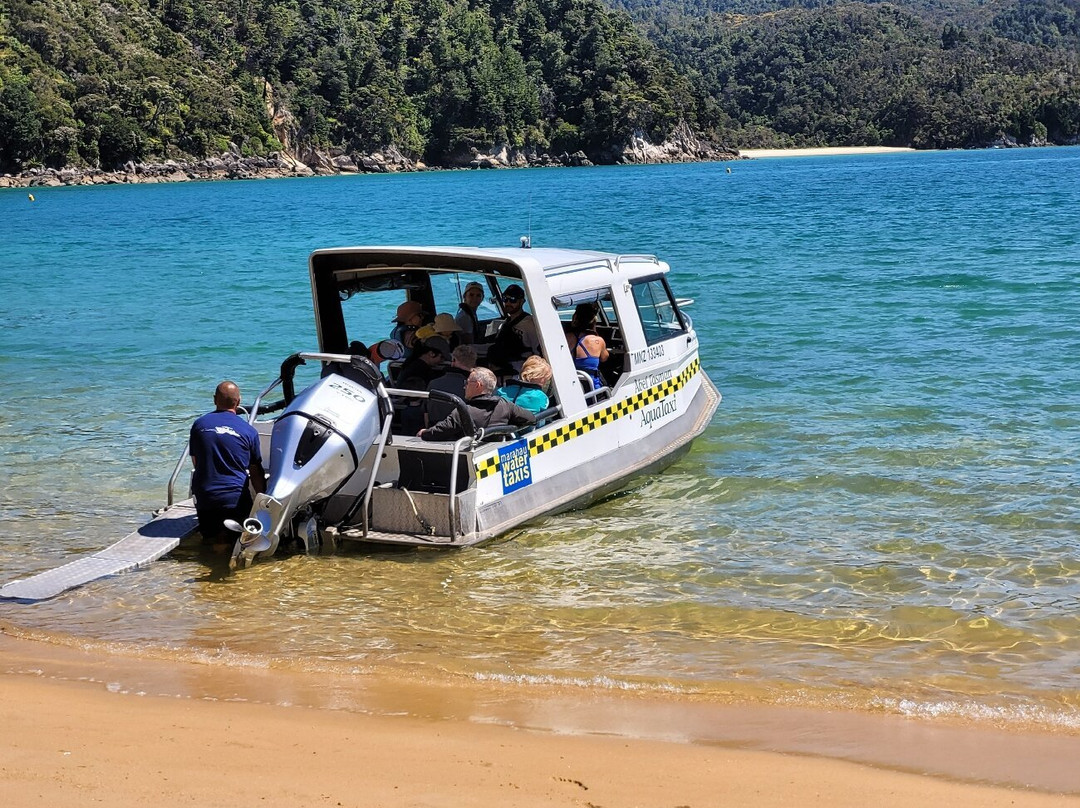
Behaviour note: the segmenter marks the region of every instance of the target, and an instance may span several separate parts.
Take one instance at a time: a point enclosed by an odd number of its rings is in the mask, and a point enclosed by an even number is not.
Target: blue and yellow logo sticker
[[[501,474],[503,493],[506,494],[531,484],[532,480],[531,469],[531,457],[527,439],[522,439],[498,450],[498,466]]]

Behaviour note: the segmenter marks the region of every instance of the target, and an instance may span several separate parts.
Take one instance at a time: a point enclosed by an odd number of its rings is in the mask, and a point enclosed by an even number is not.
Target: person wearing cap
[[[446,339],[452,349],[461,344],[460,335],[460,327],[452,316],[446,313],[440,313],[435,318],[433,323],[423,326],[416,331],[417,339],[424,340],[436,336]]]
[[[479,429],[508,424],[520,427],[531,426],[537,423],[534,414],[517,405],[495,395],[496,377],[489,368],[477,367],[472,370],[466,382],[464,399],[475,428]],[[426,441],[444,441],[455,440],[467,435],[456,407],[449,416],[430,427],[419,431],[417,436]]]
[[[442,337],[434,336],[422,341],[417,341],[410,356],[403,365],[395,386],[401,389],[426,391],[430,383],[445,372],[444,363],[451,361],[451,351],[448,343]],[[407,397],[401,412],[401,429],[408,434],[412,434],[423,425],[424,415],[426,411],[424,399]]]
[[[452,359],[451,350],[445,339],[437,336],[433,336],[423,340],[417,341],[410,355],[401,368],[397,386],[412,389],[426,390],[430,381],[443,373],[442,365]]]
[[[489,363],[501,373],[505,375],[519,371],[523,360],[529,356],[540,354],[540,342],[535,322],[532,315],[524,310],[525,295],[521,285],[511,284],[503,292],[503,306],[505,318],[488,353]]]
[[[398,306],[394,320],[395,325],[390,335],[391,339],[399,340],[406,348],[412,348],[415,340],[415,333],[424,323],[423,305],[418,301],[408,300]]]
[[[428,391],[439,391],[449,393],[464,398],[464,391],[467,378],[478,362],[476,351],[471,345],[460,345],[452,350],[452,363],[443,375],[431,381],[428,386]],[[454,409],[451,404],[429,398],[426,403],[426,412],[425,425],[432,425],[448,416]]]
[[[473,281],[466,284],[455,320],[460,330],[460,337],[462,344],[474,344],[483,342],[484,336],[484,330],[478,319],[477,311],[485,296],[484,288],[479,282]]]

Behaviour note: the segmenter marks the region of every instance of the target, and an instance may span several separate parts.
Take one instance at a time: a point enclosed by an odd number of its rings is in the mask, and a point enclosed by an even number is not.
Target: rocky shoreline
[[[296,155],[280,152],[264,157],[244,157],[235,145],[219,156],[196,161],[129,162],[119,170],[69,166],[61,169],[35,168],[16,174],[0,175],[0,188],[75,186],[141,183],[160,183],[238,179],[260,179],[368,173],[390,173],[435,170],[590,166],[595,164],[582,152],[553,155],[533,149],[514,149],[499,143],[488,152],[471,149],[453,156],[447,165],[431,166],[403,155],[394,147],[368,154],[350,153],[342,149],[329,151],[299,150]],[[696,136],[686,125],[680,125],[663,144],[653,145],[640,133],[634,133],[626,145],[603,156],[603,164],[681,163],[732,160],[740,158],[737,150],[711,143]]]

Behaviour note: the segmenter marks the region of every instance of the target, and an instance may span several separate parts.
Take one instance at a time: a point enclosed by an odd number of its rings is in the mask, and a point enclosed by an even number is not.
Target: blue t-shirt
[[[196,463],[192,481],[192,488],[199,507],[235,508],[247,483],[249,466],[255,461],[262,462],[258,433],[246,420],[231,411],[214,411],[197,419],[190,430],[190,452]]]

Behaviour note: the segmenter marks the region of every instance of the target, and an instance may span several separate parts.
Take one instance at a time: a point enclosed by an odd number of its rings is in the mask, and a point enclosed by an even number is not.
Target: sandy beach
[[[750,159],[784,157],[833,156],[867,154],[879,154],[913,152],[915,149],[904,147],[865,146],[856,147],[825,147],[781,149],[740,149],[739,153],[741,157]]]
[[[354,709],[315,708],[303,682],[262,671],[216,670],[214,665],[145,661],[0,636],[4,662],[0,683],[0,719],[5,730],[0,752],[0,791],[9,806],[160,805],[298,806],[695,806],[923,806],[927,805],[1039,807],[1080,805],[1068,760],[1075,760],[1077,739],[911,725],[899,730],[877,720],[877,732],[852,724],[844,734],[845,716],[787,716],[791,752],[760,751],[776,742],[775,728],[763,731],[760,710],[711,712],[707,705],[675,705],[673,713],[630,699],[593,694],[515,693],[492,685],[477,685],[483,696],[462,687],[428,688],[425,695],[405,684],[384,681],[335,683],[336,702],[354,705]],[[763,732],[757,742],[705,744],[663,739],[661,714],[678,724],[694,713],[732,724],[733,734]],[[854,756],[906,744],[910,759],[899,749],[888,766],[865,764],[812,754],[816,737],[831,755]],[[956,777],[925,776],[931,758],[951,759]],[[1018,782],[1004,786],[987,782],[1012,765]],[[1024,776],[1051,787],[1060,774],[1059,793],[1023,787]],[[371,692],[351,703],[344,689]]]

